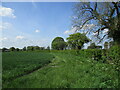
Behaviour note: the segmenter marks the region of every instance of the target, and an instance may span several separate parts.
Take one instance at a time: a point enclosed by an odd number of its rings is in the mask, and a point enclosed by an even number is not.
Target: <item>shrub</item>
[[[109,55],[109,60],[113,60],[112,61],[116,66],[116,70],[120,70],[120,46],[118,45],[116,45],[112,47],[109,49],[109,53],[108,57]]]

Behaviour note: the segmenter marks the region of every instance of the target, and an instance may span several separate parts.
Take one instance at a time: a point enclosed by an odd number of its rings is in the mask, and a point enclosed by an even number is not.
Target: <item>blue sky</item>
[[[0,16],[2,20],[2,22],[0,22],[0,32],[2,32],[2,37],[0,37],[0,44],[2,43],[1,47],[8,47],[6,48],[15,47],[22,48],[25,46],[40,46],[44,47],[51,46],[51,44],[52,40],[56,37],[63,37],[65,40],[66,42],[66,38],[71,34],[75,32],[76,28],[72,28],[72,17],[76,18],[75,17],[73,11],[73,10],[75,3],[76,2],[3,2],[1,6],[0,7]],[[83,28],[83,30],[90,30],[94,28],[95,30],[95,22],[94,24],[93,20],[91,24],[86,24]],[[94,40],[95,38],[94,34],[96,34],[97,33],[92,33],[88,35],[89,38],[95,42],[98,42]],[[85,47],[83,48],[87,48],[88,45],[90,45],[90,43],[84,45]],[[108,31],[107,29],[102,33],[106,33]],[[104,42],[99,45],[102,45],[102,47]]]
[[[33,2],[35,3],[27,2],[16,2],[4,3],[6,2],[2,3],[2,39],[1,37],[2,42],[2,46],[8,48],[13,46],[16,47],[22,48],[25,46],[34,45],[43,46],[45,47],[50,46],[51,43],[54,38],[58,36],[63,37],[64,39],[69,36],[68,31],[69,30],[71,29],[71,17],[73,14],[73,10],[72,10],[75,3],[65,2]]]

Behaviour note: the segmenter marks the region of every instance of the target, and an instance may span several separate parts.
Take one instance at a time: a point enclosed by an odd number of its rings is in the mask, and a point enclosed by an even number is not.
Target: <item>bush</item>
[[[80,50],[79,54],[82,56],[92,58],[93,60],[97,60],[97,61],[102,59],[102,50],[96,49],[87,49],[85,50]]]
[[[112,63],[116,65],[116,70],[120,70],[120,46],[118,45],[116,45],[110,48],[108,54],[109,54],[108,57],[109,55],[109,60],[112,60]]]

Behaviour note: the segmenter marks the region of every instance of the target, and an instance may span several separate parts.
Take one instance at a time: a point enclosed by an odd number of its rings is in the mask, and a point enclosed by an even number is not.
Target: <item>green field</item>
[[[3,77],[2,76],[3,81],[3,85],[6,82],[10,81],[18,77],[20,77],[30,73],[40,68],[46,64],[50,63],[50,61],[54,58],[53,55],[49,54],[50,53],[40,52],[4,52],[6,53],[2,53],[2,57],[3,61],[2,59],[3,67],[3,73],[2,71]]]
[[[7,52],[3,53],[3,88],[117,88],[118,86],[118,72],[114,70],[114,65],[112,64],[103,63],[98,61],[93,60],[90,58],[81,54],[77,54],[73,52],[67,51],[53,51],[49,52]]]

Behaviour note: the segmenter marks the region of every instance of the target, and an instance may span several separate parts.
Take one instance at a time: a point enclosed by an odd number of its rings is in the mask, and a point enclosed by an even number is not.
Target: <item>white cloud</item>
[[[10,8],[0,6],[0,16],[5,17],[10,17],[14,18],[17,17],[13,14],[14,12],[14,10]]]
[[[98,32],[94,32],[96,33],[93,33],[93,35],[98,35]]]
[[[76,27],[78,26],[75,26],[74,28],[73,26],[71,30],[67,30],[63,33],[65,34],[68,34],[73,33],[81,28],[81,26]],[[96,26],[93,24],[87,24],[83,26],[82,29],[82,30],[86,30],[91,29]]]
[[[23,36],[16,36],[16,39],[23,39],[25,37]]]
[[[6,22],[0,22],[0,30],[4,30],[9,29],[12,25],[10,23]]]
[[[67,30],[63,33],[65,34],[68,34],[75,33],[75,31],[79,30],[79,27],[72,27],[72,29],[71,30]]]
[[[7,40],[9,38],[5,37],[1,37],[3,38],[0,38],[0,40]]]
[[[104,29],[103,32],[103,33],[107,33],[109,30],[108,29]]]
[[[40,30],[35,30],[36,33],[40,32]]]
[[[27,39],[29,38],[21,39],[17,39],[17,40],[14,38],[9,38],[9,40],[6,40],[2,41],[2,47],[11,48],[9,47],[15,46],[13,47],[23,48],[25,46],[36,46],[45,47],[50,46],[51,42],[50,44],[51,40],[52,39],[46,39],[48,38],[44,39],[29,39],[31,38]]]
[[[82,29],[86,30],[87,29],[91,29],[96,26],[93,24],[87,24],[85,25],[84,25]]]

